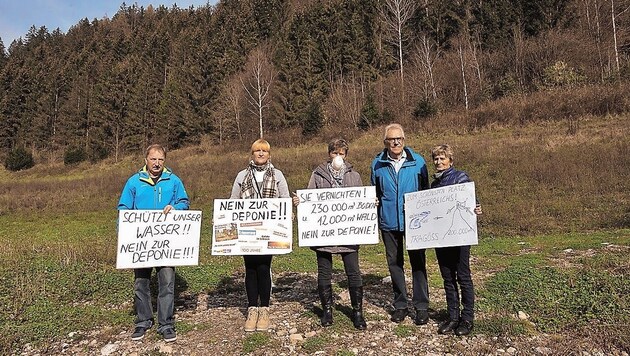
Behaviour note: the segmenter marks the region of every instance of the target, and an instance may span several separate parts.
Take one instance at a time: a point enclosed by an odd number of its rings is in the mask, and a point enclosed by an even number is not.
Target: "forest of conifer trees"
[[[173,149],[207,140],[219,143],[231,139],[250,140],[277,130],[294,130],[309,138],[331,123],[363,130],[390,120],[419,120],[446,111],[468,112],[497,99],[549,89],[621,82],[630,79],[630,0],[377,0],[221,0],[218,4],[185,9],[122,4],[113,18],[83,19],[66,32],[33,26],[24,37],[6,46],[0,41],[0,158],[5,158],[12,149],[24,148],[40,160],[53,160],[69,150],[80,150],[89,159],[116,158],[138,151],[152,142],[160,142]]]

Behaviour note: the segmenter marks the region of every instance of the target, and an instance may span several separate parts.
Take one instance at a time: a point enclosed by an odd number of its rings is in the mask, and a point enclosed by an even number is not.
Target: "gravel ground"
[[[430,310],[431,321],[426,325],[416,327],[410,317],[398,325],[389,320],[391,288],[387,278],[373,281],[365,285],[364,309],[368,326],[366,331],[355,331],[348,317],[351,310],[347,289],[336,288],[335,324],[328,328],[321,328],[317,314],[320,312],[316,289],[316,277],[314,273],[285,273],[274,275],[275,288],[273,293],[271,311],[271,324],[265,344],[248,353],[254,355],[436,355],[619,355],[628,356],[627,351],[611,348],[601,349],[594,345],[587,336],[542,334],[515,337],[487,335],[476,333],[463,337],[436,334],[438,324],[444,319],[445,310]],[[53,342],[40,348],[34,348],[28,345],[16,354],[29,355],[232,355],[246,354],[244,344],[256,338],[243,331],[246,310],[242,274],[237,274],[216,293],[180,298],[177,302],[178,340],[166,344],[152,328],[141,342],[129,340],[133,325],[126,328],[103,327],[87,332],[80,331],[69,333],[64,340]],[[443,300],[443,291],[434,288],[431,292],[432,301]],[[338,286],[343,284],[343,274],[334,276]],[[131,304],[121,307],[131,309]]]

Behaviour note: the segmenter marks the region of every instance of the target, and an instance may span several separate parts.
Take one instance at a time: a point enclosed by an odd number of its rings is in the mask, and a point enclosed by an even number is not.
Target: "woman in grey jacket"
[[[332,325],[333,321],[332,308],[333,304],[332,277],[332,254],[341,254],[348,281],[348,285],[352,308],[352,319],[355,329],[365,330],[367,326],[363,316],[362,304],[363,294],[362,279],[359,267],[358,253],[359,245],[350,245],[348,246],[333,246],[311,247],[316,252],[318,268],[318,292],[322,306],[323,312],[321,319],[322,326],[326,327]],[[359,172],[354,171],[351,165],[344,160],[348,152],[348,143],[342,139],[333,139],[328,146],[329,159],[317,167],[312,174],[307,189],[350,187],[363,186]],[[297,207],[300,198],[293,196],[293,202]]]

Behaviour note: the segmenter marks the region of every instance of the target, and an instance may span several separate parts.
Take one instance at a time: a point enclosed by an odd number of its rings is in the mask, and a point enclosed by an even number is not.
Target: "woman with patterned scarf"
[[[348,281],[348,286],[352,309],[352,320],[354,327],[360,330],[365,330],[367,326],[363,316],[362,302],[363,296],[362,278],[359,266],[358,251],[359,245],[351,245],[349,246],[333,246],[311,247],[316,252],[318,268],[318,292],[322,306],[323,312],[321,319],[321,325],[325,327],[332,325],[333,321],[333,314],[332,310],[333,304],[332,275],[332,255],[340,253]],[[317,167],[312,174],[307,189],[335,188],[344,187],[355,187],[363,185],[359,173],[353,170],[352,166],[344,160],[348,152],[348,143],[342,139],[335,139],[328,144],[328,160]],[[299,198],[295,195],[292,199],[295,206],[299,205]]]
[[[265,139],[258,139],[251,145],[251,159],[247,168],[239,172],[234,182],[230,199],[284,198],[290,198],[287,182],[282,172],[274,167],[270,161],[270,145]],[[271,290],[271,268],[272,255],[244,255],[245,271],[245,284],[248,301],[248,314],[245,326],[245,331],[266,331],[269,326],[269,310]]]

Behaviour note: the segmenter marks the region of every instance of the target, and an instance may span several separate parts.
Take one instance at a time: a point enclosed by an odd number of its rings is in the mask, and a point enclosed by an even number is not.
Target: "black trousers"
[[[387,262],[392,282],[394,298],[393,305],[395,309],[404,309],[408,308],[408,301],[404,270],[404,232],[396,231],[389,231],[381,230],[381,235],[385,245]],[[408,250],[409,260],[411,265],[412,275],[412,285],[413,289],[412,302],[414,309],[427,310],[429,305],[429,298],[425,249],[419,250]]]
[[[245,284],[248,303],[248,307],[256,306],[268,307],[270,303],[271,285],[271,273],[270,268],[272,260],[272,255],[244,255],[245,271]]]
[[[359,267],[358,251],[343,253],[340,254],[343,262],[345,271],[348,281],[349,288],[356,288],[362,286],[362,282],[361,273]],[[331,285],[332,273],[332,253],[319,251],[316,251],[318,270],[318,286],[324,286]]]
[[[440,270],[444,283],[444,288],[447,305],[447,309],[451,320],[457,320],[461,318],[463,320],[473,321],[474,317],[474,290],[470,267],[470,246],[456,246],[454,247],[436,248],[435,250]],[[462,308],[460,316],[460,296],[459,291],[461,291],[461,302]]]

